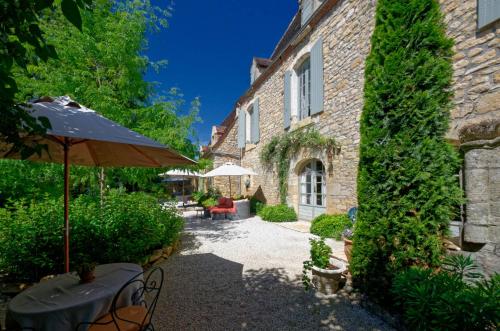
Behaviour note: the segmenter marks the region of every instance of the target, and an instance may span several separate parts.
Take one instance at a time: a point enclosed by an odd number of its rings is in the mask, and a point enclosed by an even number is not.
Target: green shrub
[[[332,248],[325,243],[325,239],[323,237],[317,240],[313,239],[309,239],[311,247],[310,251],[310,255],[311,259],[313,265],[319,268],[325,269],[329,264],[329,259],[332,252]]]
[[[309,272],[312,268],[314,266],[322,269],[326,269],[330,263],[329,262],[330,256],[332,253],[332,248],[325,243],[325,238],[321,237],[320,239],[309,239],[309,240],[311,246],[310,251],[310,260],[304,261],[303,264],[302,281],[304,286],[307,291],[311,285],[311,281],[309,277]]]
[[[37,280],[42,276],[56,270],[60,270],[63,263],[63,203],[62,199],[51,199],[47,198],[40,204],[23,205],[24,201],[19,201],[12,205],[8,209],[0,208],[0,259],[1,267],[12,275],[31,280]]]
[[[192,193],[192,198],[199,204],[201,204],[204,199],[206,199],[206,194],[202,191],[196,191]]]
[[[404,320],[410,330],[494,330],[500,322],[500,275],[496,274],[489,280],[478,279],[475,275],[473,281],[466,281],[465,274],[457,271],[452,272],[442,271],[436,272],[432,270],[418,267],[413,267],[397,275],[394,280],[392,289],[397,307],[402,311]]]
[[[263,220],[273,222],[289,222],[297,220],[297,216],[293,208],[289,207],[286,205],[281,204],[281,205],[264,205],[258,214]]]
[[[265,204],[258,199],[257,197],[253,196],[249,198],[250,204],[250,212],[253,214],[258,214],[259,212]]]
[[[265,204],[261,202],[257,202],[255,205],[255,213],[257,214],[264,208]]]
[[[310,232],[321,237],[333,238],[337,240],[341,239],[342,232],[347,228],[352,228],[352,223],[349,219],[346,214],[338,215],[331,215],[323,214],[317,217],[311,222]]]
[[[206,208],[213,207],[217,205],[218,204],[218,200],[212,197],[210,197],[202,201],[202,205]]]
[[[139,261],[152,250],[173,243],[178,237],[183,227],[183,219],[176,214],[174,210],[162,209],[156,198],[144,193],[136,193],[126,194],[116,190],[111,192],[106,196],[102,212],[102,219],[104,231],[104,235],[109,243],[104,256],[107,262],[135,262]]]
[[[218,198],[222,196],[221,195],[219,191],[211,188],[211,189],[207,190],[207,192],[198,191],[193,193],[192,196],[197,202],[197,203],[206,207],[211,207],[217,205]]]
[[[403,1],[379,0],[377,4],[375,29],[372,38],[371,52],[366,61],[364,96],[365,100],[360,126],[361,135],[358,180],[358,200],[359,204],[351,265],[354,283],[377,300],[390,301],[388,293],[394,275],[411,265],[438,266],[443,252],[441,238],[446,235],[450,221],[456,216],[461,199],[457,176],[459,163],[457,155],[444,139],[449,123],[452,70],[451,60],[453,41],[446,36],[438,0],[421,0]]]
[[[123,262],[138,262],[154,249],[173,243],[179,236],[183,226],[183,219],[170,209],[162,209],[156,198],[143,193],[126,194],[120,191],[111,191],[106,195],[103,206],[96,197],[81,196],[71,201],[70,208],[70,253],[71,269],[83,261],[90,261],[100,263]],[[21,201],[0,209],[0,267],[19,279],[36,280],[45,275],[63,271],[63,200],[47,197],[39,202],[33,201],[28,204]]]

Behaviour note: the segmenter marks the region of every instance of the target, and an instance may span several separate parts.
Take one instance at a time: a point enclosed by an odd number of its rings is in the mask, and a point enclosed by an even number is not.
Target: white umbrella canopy
[[[229,176],[234,176],[253,175],[257,175],[254,171],[241,167],[230,162],[228,162],[223,165],[203,175],[203,177]]]
[[[69,170],[70,164],[89,166],[161,167],[196,164],[196,162],[172,150],[165,146],[120,125],[104,117],[93,110],[80,105],[65,95],[64,97],[54,98],[47,97],[31,102],[26,109],[30,115],[36,118],[45,117],[50,121],[51,127],[44,136],[27,136],[23,138],[27,144],[34,142],[46,145],[48,149],[42,151],[41,155],[34,154],[27,159],[34,161],[64,163],[64,231],[65,271],[69,273]],[[20,159],[19,153],[13,153],[8,146],[0,145],[0,157]]]
[[[211,177],[224,176],[228,176],[229,180],[229,185],[230,197],[232,193],[231,190],[231,181],[230,176],[258,175],[253,171],[242,167],[241,167],[230,162],[227,162],[221,166],[203,175],[203,177]]]
[[[187,178],[197,178],[202,176],[198,172],[187,169],[174,169],[163,173],[158,176],[165,177],[169,177],[172,179],[177,179],[182,182],[182,202],[185,203],[184,184],[184,179]]]
[[[175,177],[179,177],[194,178],[201,177],[202,175],[195,171],[193,171],[186,169],[174,169],[160,174],[159,176],[165,177],[168,176]]]

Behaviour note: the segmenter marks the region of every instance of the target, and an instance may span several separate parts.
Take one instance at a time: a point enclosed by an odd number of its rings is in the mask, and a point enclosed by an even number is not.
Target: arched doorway
[[[326,182],[325,169],[322,162],[318,160],[312,160],[307,162],[300,172],[299,177],[299,220],[312,220],[317,216],[326,212]]]

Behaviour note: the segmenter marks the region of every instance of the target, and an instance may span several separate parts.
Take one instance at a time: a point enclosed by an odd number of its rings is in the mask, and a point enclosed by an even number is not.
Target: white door
[[[306,164],[302,170],[299,179],[300,196],[299,207],[299,219],[309,221],[313,219],[317,216],[326,212],[326,182],[324,166],[320,160],[313,160]]]

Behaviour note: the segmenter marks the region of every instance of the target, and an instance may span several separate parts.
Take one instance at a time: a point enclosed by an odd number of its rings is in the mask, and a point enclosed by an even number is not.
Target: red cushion
[[[223,213],[236,213],[236,209],[234,208],[224,208],[217,206],[218,207],[214,207],[209,211],[212,213],[218,214]]]
[[[233,200],[229,198],[221,197],[218,201],[218,205],[215,207],[224,208],[233,208]]]
[[[226,208],[232,208],[233,206],[233,200],[229,198],[226,198],[224,206]]]

